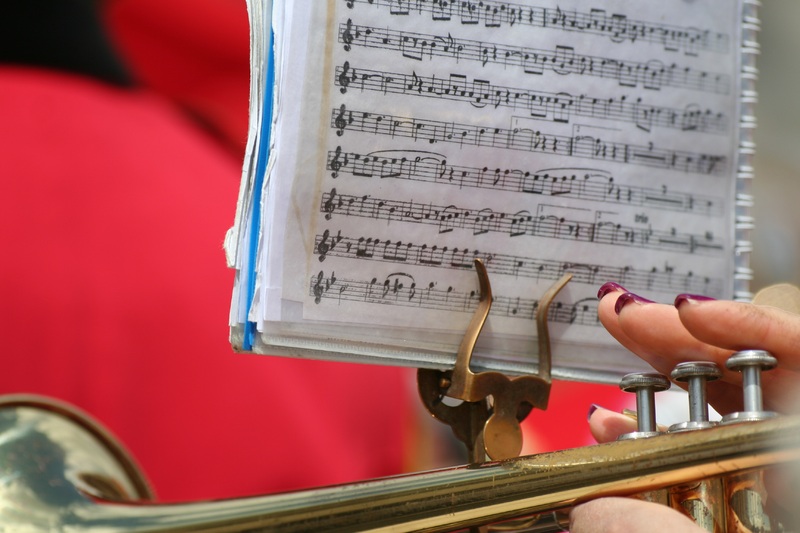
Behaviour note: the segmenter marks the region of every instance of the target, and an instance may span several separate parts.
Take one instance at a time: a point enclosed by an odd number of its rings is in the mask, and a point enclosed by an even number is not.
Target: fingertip
[[[615,311],[618,316],[624,307],[630,303],[642,304],[653,303],[653,301],[642,297],[636,294],[629,292],[625,292],[618,297],[615,304]]]
[[[615,441],[620,435],[636,431],[637,427],[637,422],[632,418],[623,414],[593,404],[588,415],[588,419],[590,427],[590,431],[595,440],[600,443]]]
[[[588,412],[587,417],[587,421],[591,420],[591,418],[593,414],[600,406],[596,404],[592,404],[589,409]]]
[[[716,299],[711,297],[700,295],[683,293],[678,295],[675,299],[674,304],[675,308],[680,308],[684,304],[694,304],[703,302],[708,301],[713,301]]]
[[[585,533],[601,531],[622,531],[631,532],[656,531],[679,531],[687,533],[703,533],[703,529],[690,519],[678,511],[662,504],[643,501],[633,498],[607,497],[583,503],[574,507],[571,511],[569,529],[573,533]]]
[[[624,294],[624,292],[618,291],[611,291],[603,295],[598,304],[598,314],[601,321],[607,328],[609,327],[611,322],[615,322],[617,318],[617,315],[615,311],[616,302],[620,295]]]
[[[597,299],[603,299],[603,297],[613,292],[626,292],[628,290],[616,282],[610,281],[603,284],[599,289],[597,295]]]

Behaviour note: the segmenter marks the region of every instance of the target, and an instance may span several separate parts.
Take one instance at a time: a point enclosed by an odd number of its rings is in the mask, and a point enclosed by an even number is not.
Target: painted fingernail
[[[621,295],[618,298],[615,305],[615,310],[618,315],[624,306],[631,302],[639,304],[654,303],[653,301],[649,300],[630,292],[626,292]]]
[[[705,301],[712,301],[716,299],[709,297],[701,295],[689,294],[679,294],[676,298],[674,304],[676,308],[681,306],[685,302],[695,303]]]
[[[611,292],[617,291],[621,291],[626,292],[627,290],[616,282],[611,281],[605,283],[599,288],[597,296],[598,299],[602,299],[603,297]]]
[[[600,406],[596,404],[592,404],[589,409],[587,415],[587,420],[590,420],[595,411],[599,408],[601,408]]]

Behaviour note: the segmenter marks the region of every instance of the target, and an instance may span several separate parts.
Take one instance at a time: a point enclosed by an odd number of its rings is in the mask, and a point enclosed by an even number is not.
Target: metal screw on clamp
[[[742,373],[743,385],[744,411],[731,413],[722,417],[722,423],[728,423],[763,420],[777,416],[777,413],[763,410],[761,379],[761,372],[774,368],[777,364],[777,359],[764,350],[744,350],[734,354],[726,362],[726,367],[730,370],[740,371]]]
[[[636,393],[637,416],[638,431],[621,435],[617,440],[644,438],[656,436],[662,434],[657,429],[655,418],[655,409],[654,394],[670,388],[670,383],[666,376],[656,373],[632,373],[624,376],[619,385],[621,390]]]
[[[688,383],[689,412],[691,420],[671,425],[668,432],[676,432],[707,428],[717,424],[709,421],[708,406],[706,395],[706,382],[718,379],[721,375],[721,371],[715,363],[703,361],[678,363],[671,373],[671,378],[675,381]]]

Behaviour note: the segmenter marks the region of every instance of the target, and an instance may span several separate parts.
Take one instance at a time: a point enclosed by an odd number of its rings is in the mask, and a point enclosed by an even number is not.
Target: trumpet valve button
[[[676,381],[683,382],[689,382],[694,378],[698,378],[705,381],[711,381],[721,377],[721,371],[716,363],[705,361],[692,361],[679,363],[671,373],[671,378]]]
[[[715,424],[709,421],[708,410],[708,405],[706,397],[706,383],[721,378],[721,370],[715,363],[704,361],[692,361],[677,364],[671,373],[671,377],[674,381],[687,383],[690,419],[689,421],[670,426],[669,432],[683,431],[710,427]]]
[[[642,438],[654,436],[660,434],[657,430],[655,419],[655,410],[654,393],[669,389],[670,383],[666,376],[656,373],[632,373],[624,376],[619,385],[622,391],[636,393],[638,431],[622,435],[620,439]]]
[[[763,410],[763,398],[761,382],[761,372],[777,367],[777,359],[768,352],[763,350],[743,350],[732,355],[726,362],[726,367],[730,370],[742,372],[742,379],[744,411],[725,415],[722,420],[724,423],[760,420],[777,416],[774,412]]]
[[[761,370],[769,370],[777,367],[777,359],[768,352],[764,350],[744,350],[736,353],[729,358],[725,364],[728,369],[737,371],[741,371],[747,368],[757,368]]]

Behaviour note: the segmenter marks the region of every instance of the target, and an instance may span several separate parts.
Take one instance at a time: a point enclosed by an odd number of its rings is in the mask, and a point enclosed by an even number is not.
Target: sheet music
[[[739,60],[736,29],[741,6],[729,0],[562,2],[548,1],[335,0],[295,2],[293,17],[307,22],[308,42],[283,56],[284,87],[305,87],[283,94],[279,109],[284,118],[299,113],[292,157],[275,163],[274,175],[294,174],[294,185],[271,190],[271,203],[287,216],[285,225],[270,228],[273,242],[284,242],[284,249],[261,254],[266,272],[259,319],[295,317],[325,323],[387,328],[400,340],[407,331],[462,333],[479,298],[473,259],[484,259],[496,299],[484,334],[528,345],[536,330],[532,320],[541,294],[567,271],[575,276],[550,309],[551,328],[557,351],[585,343],[613,344],[596,319],[596,290],[609,279],[649,298],[666,302],[683,292],[719,297],[731,297],[735,176],[738,137],[737,76]],[[306,69],[293,61],[304,56]]]

